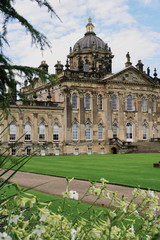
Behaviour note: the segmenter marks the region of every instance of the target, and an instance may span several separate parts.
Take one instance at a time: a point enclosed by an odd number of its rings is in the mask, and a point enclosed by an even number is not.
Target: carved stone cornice
[[[86,92],[85,90],[78,90],[78,92],[81,98],[82,97],[83,97]]]
[[[94,98],[95,97],[96,97],[98,93],[95,91],[91,91],[91,92]]]

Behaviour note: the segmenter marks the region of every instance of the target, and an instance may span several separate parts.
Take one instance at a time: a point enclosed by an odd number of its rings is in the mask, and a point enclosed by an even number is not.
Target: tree
[[[40,48],[42,52],[46,48],[51,48],[51,45],[47,37],[34,28],[30,22],[20,14],[18,13],[14,7],[16,0],[2,0],[0,3],[0,12],[3,18],[2,29],[0,33],[0,108],[4,110],[9,109],[10,101],[14,101],[16,92],[16,85],[20,83],[16,80],[16,76],[22,77],[26,81],[33,82],[33,79],[38,76],[43,80],[48,80],[53,81],[54,76],[49,74],[45,71],[38,68],[34,68],[26,66],[14,65],[9,58],[5,55],[4,50],[5,45],[10,43],[7,40],[7,26],[10,20],[18,20],[19,24],[20,24],[25,28],[26,32],[30,34],[32,43],[34,45]],[[47,0],[29,0],[32,2],[36,2],[39,8],[45,7],[52,18],[53,15],[55,15],[60,19],[52,7]],[[7,93],[7,89],[12,89],[12,93],[8,92]]]

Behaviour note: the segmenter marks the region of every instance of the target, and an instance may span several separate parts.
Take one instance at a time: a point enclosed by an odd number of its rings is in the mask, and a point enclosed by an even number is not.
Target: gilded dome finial
[[[92,23],[92,20],[90,16],[89,15],[88,22],[88,23]]]
[[[94,33],[94,25],[92,24],[92,20],[90,16],[88,19],[88,24],[86,26],[86,33]]]

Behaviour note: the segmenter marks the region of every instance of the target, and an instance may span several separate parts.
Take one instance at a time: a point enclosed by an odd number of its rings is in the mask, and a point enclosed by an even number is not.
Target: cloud
[[[152,28],[148,28],[139,23],[136,16],[132,10],[132,6],[128,0],[100,0],[81,0],[77,1],[71,0],[55,0],[54,3],[50,0],[56,12],[63,22],[60,22],[59,19],[54,16],[50,19],[46,9],[40,9],[36,4],[29,0],[16,0],[16,9],[34,25],[37,29],[45,34],[52,44],[52,53],[48,50],[44,51],[42,56],[41,51],[33,46],[31,49],[31,39],[29,35],[26,35],[22,27],[16,22],[9,23],[9,32],[8,39],[10,43],[10,48],[7,48],[7,54],[18,64],[27,65],[36,67],[39,66],[42,60],[46,60],[50,67],[48,71],[53,72],[57,60],[61,60],[64,65],[65,63],[67,54],[69,53],[69,47],[74,45],[77,40],[84,36],[86,24],[90,15],[95,26],[95,31],[99,37],[100,37],[111,46],[113,53],[115,56],[113,60],[113,71],[115,72],[123,68],[126,61],[125,54],[129,51],[131,55],[131,61],[135,65],[140,58],[146,65],[147,68],[149,64],[154,65],[154,59],[157,66],[160,55],[157,51],[160,47],[160,32],[155,32]],[[151,3],[151,0],[136,0],[146,4]],[[146,9],[142,7],[141,8],[142,15]]]

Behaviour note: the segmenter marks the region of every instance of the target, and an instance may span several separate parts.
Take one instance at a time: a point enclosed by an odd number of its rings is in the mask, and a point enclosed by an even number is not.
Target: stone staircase
[[[155,141],[150,141],[148,142],[140,142],[134,143],[137,145],[137,149],[133,150],[132,153],[160,153],[160,142],[158,141],[153,142]]]
[[[111,138],[113,139],[109,139],[109,145],[111,145],[111,148],[115,146],[117,146],[119,150],[118,149],[118,153],[122,154],[123,153],[160,153],[160,140],[159,138],[155,139],[150,139],[150,141],[140,141],[135,143],[127,142],[121,140],[117,138]]]

